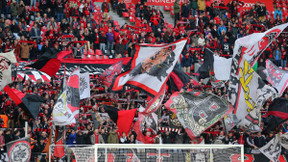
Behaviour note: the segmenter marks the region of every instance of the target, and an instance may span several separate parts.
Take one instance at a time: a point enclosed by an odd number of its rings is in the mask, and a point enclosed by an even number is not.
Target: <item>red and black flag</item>
[[[210,76],[209,74],[210,70],[213,70],[214,59],[213,54],[214,56],[214,52],[207,48],[205,48],[204,53],[204,61],[202,65],[200,66],[199,71],[199,80],[202,79],[208,78]]]
[[[99,81],[103,83],[105,86],[110,87],[112,83],[114,76],[120,75],[123,64],[123,61],[121,61],[117,63],[112,65],[102,73],[100,77],[99,76]]]
[[[32,150],[31,152],[30,135],[27,137],[26,137],[16,140],[10,142],[6,144],[8,157],[9,158],[9,162],[13,162],[20,161],[26,162],[30,161]]]
[[[17,107],[17,105],[23,109],[26,114],[34,118],[39,114],[39,109],[40,105],[44,102],[44,99],[38,95],[34,94],[30,95],[31,94],[25,94],[18,90],[13,88],[12,89],[8,86],[7,85],[4,89],[4,90],[15,103]]]
[[[167,80],[168,90],[170,92],[180,91],[185,85],[189,83],[190,79],[188,75],[187,74],[183,72],[183,70],[177,67],[175,67],[170,75],[169,79]]]
[[[65,144],[64,140],[65,130],[65,126],[56,126],[55,135],[54,140],[55,138],[55,146],[53,152],[53,157],[61,159],[61,158],[65,156],[65,152],[64,145]]]
[[[50,48],[42,55],[41,56],[35,63],[28,65],[28,67],[31,67],[43,72],[44,72],[50,76],[52,77],[53,76],[57,73],[61,66],[61,62],[57,57],[59,51],[53,48]]]
[[[134,119],[137,109],[125,110],[119,110],[111,106],[105,105],[104,104],[104,109],[108,114],[112,121],[116,123],[118,127],[120,133],[125,132],[127,134],[128,134],[131,128],[132,123]]]
[[[264,123],[267,124],[267,128],[266,131],[269,132],[273,130],[277,127],[283,123],[288,120],[288,100],[284,98],[276,98],[278,99],[274,99],[272,103],[269,106],[268,112],[264,115],[262,116],[265,118]]]

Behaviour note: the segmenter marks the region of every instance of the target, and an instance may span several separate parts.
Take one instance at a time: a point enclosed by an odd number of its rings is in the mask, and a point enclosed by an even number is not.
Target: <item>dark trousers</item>
[[[175,13],[175,17],[174,28],[177,24],[177,20],[180,20],[180,16],[179,13]]]

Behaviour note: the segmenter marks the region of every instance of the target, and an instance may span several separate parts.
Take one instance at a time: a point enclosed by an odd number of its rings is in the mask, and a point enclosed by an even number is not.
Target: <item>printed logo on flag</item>
[[[31,156],[31,152],[30,143],[26,141],[19,141],[15,143],[14,143],[9,150],[8,154],[9,158],[9,161],[14,162],[29,162]]]

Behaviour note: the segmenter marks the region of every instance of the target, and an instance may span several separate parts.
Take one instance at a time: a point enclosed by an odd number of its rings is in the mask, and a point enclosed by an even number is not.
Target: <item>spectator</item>
[[[116,57],[118,58],[122,58],[120,57],[124,56],[125,51],[126,53],[125,46],[122,42],[122,39],[121,41],[120,39],[118,44],[116,44],[115,49]]]
[[[115,128],[113,128],[108,136],[108,143],[112,143],[116,144],[120,142],[119,141],[117,133]]]
[[[192,63],[192,58],[189,54],[188,51],[183,58],[182,56],[182,59],[181,64],[184,72],[190,74],[190,71]]]
[[[107,43],[107,49],[108,55],[111,55],[111,53],[114,48],[113,49],[114,45],[114,34],[112,33],[112,29],[110,29],[112,28],[108,29],[108,33],[106,33]]]
[[[123,16],[123,12],[127,12],[128,11],[126,7],[126,3],[125,5],[124,0],[121,0],[121,1],[118,6],[118,14],[121,18]]]
[[[121,136],[119,141],[121,145],[122,144],[125,144],[129,142],[126,136],[126,133],[124,132],[122,132],[122,136]]]
[[[102,3],[101,8],[101,9],[103,13],[103,19],[106,20],[108,18],[110,9],[109,4],[108,5],[107,0],[106,0]],[[113,4],[112,5],[113,7]]]
[[[281,64],[281,59],[282,55],[281,57],[281,52],[279,47],[277,47],[275,51],[274,49],[273,56],[275,65],[280,66]]]
[[[95,129],[93,134],[90,136],[91,140],[91,143],[94,144],[104,144],[105,142],[102,136],[99,132],[99,129]]]
[[[185,1],[185,2],[181,7],[181,14],[182,18],[186,19],[190,18],[189,17],[190,12],[189,7],[187,2],[189,1]]]
[[[279,15],[280,19],[281,21],[282,19],[282,12],[279,6],[274,12],[274,19],[276,20]]]
[[[77,138],[76,140],[77,136],[77,135],[75,131],[75,130],[72,129],[68,139],[68,145],[75,145],[76,143]]]
[[[149,144],[153,144],[154,142],[154,140],[152,136],[151,135],[151,131],[147,131],[144,138],[145,138],[145,143]]]
[[[174,26],[176,27],[178,20],[180,20],[180,6],[179,2],[180,4],[179,0],[176,0],[174,3],[174,11],[175,17]]]
[[[255,137],[254,138],[254,142],[256,147],[259,148],[260,148],[266,144],[266,140],[264,136],[262,136],[261,132],[257,132],[257,136]]]

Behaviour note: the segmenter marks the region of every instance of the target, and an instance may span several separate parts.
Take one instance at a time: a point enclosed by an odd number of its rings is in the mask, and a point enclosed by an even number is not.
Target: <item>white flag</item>
[[[87,73],[81,73],[80,76],[80,100],[82,99],[89,98],[90,96],[90,83],[89,72],[85,72]]]
[[[269,60],[267,58],[266,63],[266,70],[264,70],[267,76],[267,81],[274,87],[278,90],[278,93],[281,97],[288,85],[287,79],[288,81],[288,71],[282,70],[275,65]]]
[[[273,41],[274,39],[278,37],[281,33],[288,25],[288,23],[280,25],[279,25],[272,28],[263,33],[254,33],[236,40],[235,45],[233,52],[233,59],[239,53],[241,53],[241,56],[245,56],[244,57],[252,67],[254,66],[258,58]]]
[[[278,161],[281,151],[281,147],[278,136],[275,137],[268,143],[259,149],[260,153],[261,152],[268,158],[272,161],[274,162]]]
[[[11,69],[11,64],[17,62],[14,54],[14,50],[6,53],[0,53],[0,90],[1,90],[8,84],[12,82]]]
[[[232,60],[232,58],[226,59],[225,57],[221,57],[216,55],[214,55],[214,64],[213,64],[215,76],[217,80],[229,80],[231,68]]]

